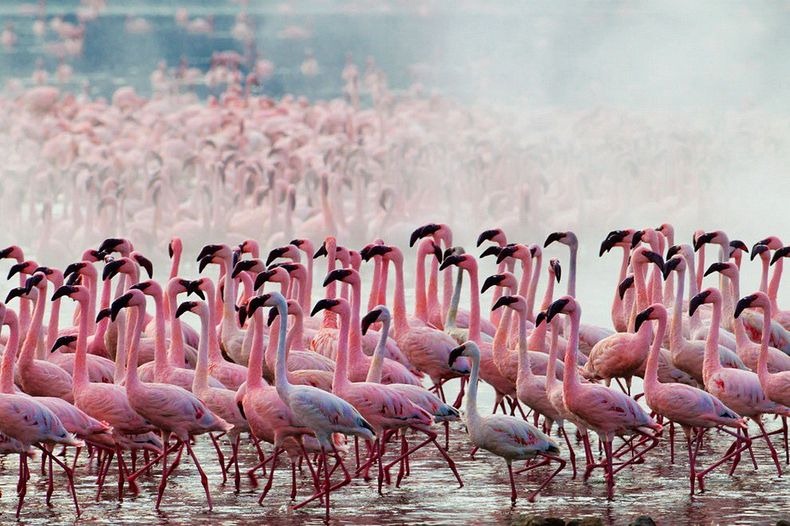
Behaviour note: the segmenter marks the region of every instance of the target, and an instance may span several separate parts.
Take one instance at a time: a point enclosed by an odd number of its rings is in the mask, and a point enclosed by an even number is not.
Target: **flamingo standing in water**
[[[689,457],[690,493],[694,493],[695,482],[699,480],[702,489],[704,476],[714,468],[739,454],[749,446],[745,440],[740,449],[733,448],[712,466],[698,473],[696,469],[696,458],[699,451],[703,436],[706,430],[718,426],[726,426],[746,430],[746,422],[714,396],[700,389],[688,385],[660,383],[658,379],[658,368],[659,352],[667,322],[667,312],[663,304],[655,303],[639,314],[636,319],[637,327],[649,320],[657,320],[657,327],[648,357],[644,380],[645,398],[648,405],[654,412],[680,425],[685,433]]]
[[[570,296],[565,296],[552,303],[547,312],[547,321],[551,321],[558,313],[567,314],[571,320],[571,328],[565,355],[565,373],[563,379],[563,394],[565,405],[584,423],[584,427],[597,432],[603,444],[606,458],[605,465],[607,489],[607,497],[612,500],[614,492],[614,477],[612,443],[614,436],[640,434],[652,439],[652,444],[647,446],[618,467],[618,471],[641,457],[658,444],[655,435],[648,435],[649,430],[660,432],[662,428],[630,397],[622,393],[598,384],[586,384],[581,382],[576,368],[576,354],[578,346],[578,334],[581,309],[576,300]]]
[[[538,493],[564,468],[566,462],[556,456],[560,451],[558,446],[553,440],[538,429],[522,419],[506,415],[480,415],[477,406],[477,397],[480,363],[480,354],[477,344],[473,341],[467,341],[462,345],[453,349],[447,362],[451,366],[458,357],[465,356],[471,360],[472,366],[466,402],[466,418],[467,428],[471,441],[477,446],[505,459],[508,469],[511,488],[511,501],[515,503],[517,494],[512,466],[513,460],[526,460],[541,456],[559,463],[559,467],[546,478],[537,489],[530,493],[528,500],[533,501]]]
[[[701,304],[710,303],[713,307],[711,321],[711,326],[706,343],[703,373],[705,389],[743,417],[748,417],[755,421],[767,443],[779,475],[782,473],[777,454],[763,425],[761,417],[766,412],[790,417],[790,408],[768,399],[760,384],[759,377],[753,372],[744,370],[724,368],[718,356],[718,330],[721,320],[721,312],[722,294],[716,289],[708,288],[692,298],[689,305],[690,316]],[[747,435],[749,431],[743,430]]]
[[[293,385],[288,382],[285,349],[288,328],[282,322],[279,329],[279,337],[275,371],[275,381],[277,392],[299,421],[312,430],[319,442],[323,459],[324,475],[324,488],[306,500],[293,507],[297,509],[318,498],[325,498],[326,517],[328,521],[330,506],[330,492],[350,483],[351,477],[338,453],[332,438],[333,433],[357,436],[367,440],[373,440],[376,436],[373,428],[350,403],[335,395],[310,386],[300,385]],[[281,321],[287,318],[287,301],[281,294],[277,292],[260,296],[261,306],[277,307]],[[334,485],[330,485],[330,469],[327,455],[330,449],[346,477],[343,481]]]
[[[200,473],[201,481],[207,497],[209,509],[213,508],[208,484],[208,480],[190,444],[191,436],[213,431],[228,432],[233,427],[215,414],[196,396],[182,388],[173,385],[141,382],[137,373],[137,358],[139,350],[139,342],[144,322],[145,296],[141,290],[130,290],[112,303],[112,314],[114,318],[122,308],[134,308],[136,312],[132,337],[129,347],[126,383],[127,396],[133,409],[161,430],[164,450],[160,456],[162,461],[162,478],[159,485],[156,508],[159,508],[170,472],[167,467],[167,456],[170,449],[168,439],[171,434],[176,435],[178,449],[185,447]]]

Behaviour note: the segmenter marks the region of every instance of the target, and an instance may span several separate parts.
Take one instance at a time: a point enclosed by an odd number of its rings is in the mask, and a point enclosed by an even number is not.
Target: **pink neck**
[[[10,330],[8,338],[2,358],[2,367],[0,370],[0,393],[11,394],[14,392],[14,367],[19,345],[19,330],[18,321],[13,311],[7,311],[4,318],[3,323],[8,326]]]
[[[349,383],[348,374],[348,364],[349,324],[348,315],[344,313],[339,316],[340,322],[337,350],[336,362],[333,379],[332,392],[336,393]]]

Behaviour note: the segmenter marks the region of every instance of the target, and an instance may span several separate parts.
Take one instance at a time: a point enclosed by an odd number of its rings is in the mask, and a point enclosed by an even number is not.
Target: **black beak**
[[[559,260],[555,259],[550,260],[550,264],[554,271],[555,275],[556,282],[559,283],[561,278],[561,266]]]
[[[372,257],[384,255],[392,251],[392,248],[386,245],[376,245],[368,248],[370,249],[363,255],[364,249],[360,254],[364,261],[368,261]]]
[[[188,301],[179,305],[176,314],[176,318],[180,318],[184,313],[191,311],[198,303],[194,301]]]
[[[775,251],[770,263],[772,265],[777,262],[780,258],[790,256],[790,246],[786,246],[778,249]]]
[[[284,254],[288,252],[289,248],[287,247],[277,247],[279,248],[272,249],[269,253],[266,260],[266,264],[267,266],[273,261],[284,256]]]
[[[623,299],[625,294],[627,290],[633,286],[634,280],[634,275],[625,278],[618,286],[618,293],[621,300]]]
[[[104,240],[98,248],[98,252],[102,252],[108,254],[115,251],[118,246],[123,243],[123,240],[118,238],[109,238]]]
[[[83,262],[74,262],[76,263],[69,264],[66,268],[64,272],[64,278],[68,278],[72,274],[77,274],[87,264]]]
[[[649,317],[653,310],[652,306],[648,308],[638,314],[635,321],[635,331],[638,331],[640,327],[644,322],[648,320]]]
[[[363,335],[366,334],[370,326],[377,321],[381,313],[381,309],[373,309],[364,316],[361,322],[361,330]]]
[[[346,278],[352,274],[351,269],[335,269],[327,275],[324,281],[322,286],[325,287],[334,281],[345,281]]]
[[[692,316],[699,306],[703,304],[710,293],[710,291],[703,291],[692,298],[689,303],[689,316]]]
[[[655,264],[663,271],[664,260],[660,255],[654,252],[650,251],[645,251],[644,255],[649,261]]]
[[[77,288],[73,286],[65,285],[58,288],[54,293],[50,301],[54,301],[64,296],[68,296],[74,292],[76,292]]]
[[[172,259],[174,255],[174,251],[172,241],[168,243],[168,252],[169,258],[171,258]]]
[[[567,234],[564,232],[552,232],[546,239],[543,246],[546,247],[550,244],[554,242],[558,242],[562,240]]]
[[[198,269],[199,273],[202,273],[206,266],[212,262],[213,256],[209,255],[199,260],[199,264]]]
[[[267,270],[258,274],[254,282],[254,287],[256,290],[263,286],[274,274],[274,270]]]
[[[212,256],[223,247],[219,245],[214,244],[210,244],[203,247],[197,257],[195,261],[200,261],[208,256]]]
[[[484,242],[492,239],[499,234],[499,229],[489,229],[491,230],[486,230],[479,235],[476,242],[476,246],[478,247]]]
[[[319,257],[324,256],[328,256],[328,253],[326,247],[326,243],[324,242],[314,254],[312,259],[316,259]]]
[[[97,313],[96,323],[100,322],[103,318],[110,317],[111,315],[111,310],[110,308],[106,308],[101,310],[100,310],[98,314]]]
[[[601,243],[599,251],[599,257],[600,257],[605,253],[609,252],[613,247],[613,242],[611,238],[607,238]]]
[[[664,266],[663,273],[663,280],[667,280],[672,271],[674,271],[680,263],[681,259],[677,257],[672,258],[667,260]]]
[[[265,304],[271,296],[271,294],[265,294],[253,297],[247,304],[247,317],[251,317],[258,308],[265,306]]]
[[[203,292],[200,288],[200,283],[197,279],[193,281],[189,281],[186,287],[187,291],[187,295],[195,294],[202,299],[205,300],[205,296]]]
[[[120,259],[118,260],[114,260],[106,264],[103,270],[102,275],[102,280],[105,281],[112,278],[117,274],[119,270],[124,264],[124,260]]]
[[[667,262],[674,256],[680,253],[681,248],[680,245],[674,245],[670,247],[669,247],[667,251],[666,258]]]
[[[457,255],[446,255],[442,261],[441,266],[440,264],[439,270],[443,270],[452,265],[456,265],[464,260],[465,256]]]
[[[153,266],[151,261],[147,258],[137,253],[134,257],[135,261],[143,268],[145,269],[150,279],[153,277]]]
[[[43,274],[34,274],[27,279],[25,285],[26,292],[30,292],[32,288],[39,285],[44,278]]]
[[[481,293],[485,293],[485,291],[494,286],[496,286],[502,282],[505,278],[505,275],[498,274],[487,277],[481,289]]]
[[[537,327],[546,320],[547,315],[545,311],[542,311],[537,314],[535,321],[535,327]]]
[[[714,272],[721,272],[729,267],[730,266],[726,263],[717,262],[710,265],[708,269],[705,271],[704,276],[708,276],[708,275],[713,273]]]
[[[451,367],[458,357],[460,357],[465,349],[465,345],[461,345],[451,350],[448,360],[448,365]]]
[[[232,278],[236,278],[241,272],[245,271],[249,271],[257,265],[261,264],[260,260],[251,259],[247,260],[239,261],[234,267],[231,276]]]
[[[754,260],[754,258],[760,254],[769,250],[768,246],[763,244],[757,243],[752,248],[750,255],[750,260]]]
[[[10,279],[16,274],[23,271],[28,265],[28,261],[23,261],[23,262],[15,264],[9,269],[9,272],[6,279]]]
[[[21,297],[29,291],[24,287],[16,287],[11,289],[7,295],[4,303],[9,303],[9,301],[16,297]]]
[[[326,299],[326,298],[318,301],[315,305],[311,313],[311,317],[316,315],[319,312],[323,310],[328,310],[337,305],[340,301],[333,299]]]
[[[733,249],[739,249],[747,253],[749,253],[749,251],[748,247],[743,241],[739,240],[732,240],[729,245]]]
[[[504,295],[497,299],[491,310],[496,310],[501,307],[510,305],[517,302],[518,298],[511,296],[504,296]]]
[[[480,255],[480,259],[491,255],[498,256],[501,250],[500,246],[494,245],[490,245],[492,246],[488,246]]]
[[[737,304],[734,313],[734,317],[738,318],[742,311],[750,307],[752,302],[756,299],[757,295],[750,295],[740,299]]]
[[[556,315],[560,313],[569,302],[569,299],[561,298],[552,303],[547,312],[546,317],[547,322],[550,322]]]
[[[133,297],[131,293],[126,293],[114,301],[111,306],[111,320],[115,321],[120,310],[128,306],[129,303],[132,298]]]
[[[296,246],[298,249],[302,245],[304,244],[305,240],[301,239],[294,239],[290,241],[289,244],[292,245]]]
[[[631,244],[631,249],[635,248],[641,241],[644,235],[644,230],[638,230],[633,234]]]
[[[76,341],[78,336],[74,335],[68,335],[66,336],[62,336],[57,338],[50,351],[51,353],[55,351],[62,346],[67,346]]]
[[[715,237],[715,233],[706,233],[701,235],[694,240],[694,251],[696,252],[704,245],[711,242],[711,240]]]
[[[497,265],[503,261],[507,258],[512,256],[516,252],[517,248],[515,245],[509,245],[501,248],[498,253],[496,259]]]
[[[443,262],[443,255],[441,250],[439,246],[432,242],[432,247],[434,256],[436,257],[439,262]]]
[[[277,308],[274,308],[270,309],[267,321],[267,326],[270,326],[269,327],[273,324],[275,319],[277,318],[279,314],[279,310]]]
[[[140,282],[130,287],[130,289],[140,290],[140,291],[144,292],[150,287],[151,283],[149,282]]]

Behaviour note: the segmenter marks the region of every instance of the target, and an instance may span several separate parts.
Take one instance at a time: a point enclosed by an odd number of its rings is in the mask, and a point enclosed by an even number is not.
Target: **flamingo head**
[[[504,232],[501,228],[495,228],[493,229],[486,230],[479,235],[476,242],[476,246],[479,247],[483,242],[487,241],[491,241],[495,243],[500,246],[503,246],[507,244],[507,240],[506,236]]]
[[[770,311],[771,305],[769,297],[764,293],[759,291],[744,297],[739,300],[734,311],[734,317],[738,318],[743,311],[748,308],[759,308]]]

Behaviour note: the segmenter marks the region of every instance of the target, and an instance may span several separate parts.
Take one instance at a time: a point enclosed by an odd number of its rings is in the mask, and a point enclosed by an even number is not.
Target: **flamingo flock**
[[[407,306],[403,248],[378,239],[355,250],[329,234],[319,241],[300,237],[278,247],[253,240],[205,245],[197,251],[198,276],[186,277],[181,264],[185,243],[179,236],[169,241],[170,272],[167,281],[154,280],[154,264],[126,238],[109,238],[84,251],[80,261],[42,267],[15,244],[0,251],[0,260],[10,259],[9,279],[20,276],[0,306],[2,362],[0,373],[0,443],[3,455],[19,455],[16,516],[22,515],[33,453],[41,451],[49,503],[56,486],[55,463],[65,474],[77,515],[82,512],[74,478],[96,476],[96,500],[110,498],[104,488],[107,478],[117,478],[116,499],[140,493],[136,481],[160,471],[155,507],[166,506],[167,481],[186,456],[193,462],[210,510],[213,505],[209,479],[194,444],[210,439],[225,484],[230,477],[236,491],[261,470],[267,479],[258,501],[264,505],[283,453],[290,467],[292,509],[319,502],[329,519],[332,495],[359,479],[376,478],[377,492],[406,483],[415,452],[437,456],[461,488],[465,483],[448,446],[451,434],[463,433],[450,423],[463,419],[474,457],[481,449],[506,461],[513,504],[519,496],[518,474],[534,470],[544,477],[527,495],[530,501],[562,475],[591,479],[600,468],[608,500],[615,497],[616,475],[624,469],[637,471],[648,455],[660,455],[659,443],[668,441],[670,462],[674,462],[674,426],[680,426],[687,443],[690,494],[706,490],[705,476],[722,465],[732,477],[744,457],[757,469],[754,448],[765,448],[779,477],[788,461],[789,322],[777,300],[783,260],[790,252],[775,235],[760,240],[751,248],[719,231],[693,233],[690,244],[675,244],[673,227],[612,230],[601,243],[600,256],[619,246],[623,257],[611,311],[612,328],[582,324],[582,302],[575,296],[578,240],[572,231],[550,233],[543,244],[511,243],[502,227],[483,231],[476,245],[492,242],[480,256],[496,255],[498,270],[480,285],[478,258],[454,243],[450,225],[430,222],[405,235],[416,257],[414,305]],[[570,247],[566,294],[555,299],[554,287],[563,277],[561,257],[547,261],[544,298],[535,306],[544,253],[555,241]],[[738,280],[745,253],[761,260],[761,290],[742,297]],[[704,466],[701,457],[713,435],[731,438],[731,445]],[[495,391],[494,406],[484,408],[477,396],[480,381]],[[718,261],[704,268],[705,246],[719,245]],[[239,465],[244,447],[258,454],[258,465]],[[490,313],[483,311],[480,295],[494,288]],[[704,276],[719,274],[719,285],[700,290]],[[61,302],[69,300],[76,306],[70,319],[60,314]],[[471,292],[467,310],[459,301],[467,278]],[[461,387],[455,401],[444,394],[450,381]],[[394,292],[388,296],[389,275],[394,274]],[[326,274],[314,268],[326,257]],[[364,310],[362,287],[370,286]]]

